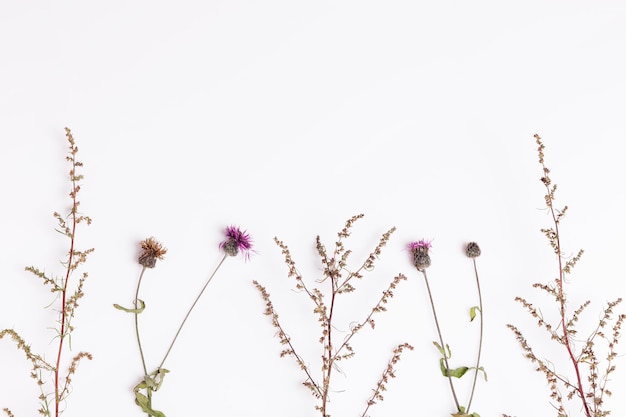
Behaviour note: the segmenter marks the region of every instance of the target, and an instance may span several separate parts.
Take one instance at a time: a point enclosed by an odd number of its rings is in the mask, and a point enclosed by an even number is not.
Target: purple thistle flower
[[[236,256],[241,250],[241,252],[246,260],[250,260],[250,254],[252,251],[252,239],[246,232],[235,226],[228,226],[225,231],[225,235],[226,239],[220,243],[219,248],[224,251],[225,254],[229,256]]]
[[[426,252],[432,247],[431,242],[423,239],[421,239],[421,240],[409,243],[408,248],[411,252],[416,251],[414,250],[426,251]]]
[[[431,261],[430,257],[428,253],[430,248],[432,247],[431,242],[423,239],[409,243],[408,248],[410,251],[413,259],[412,260],[414,265],[419,271],[423,271],[431,265]]]

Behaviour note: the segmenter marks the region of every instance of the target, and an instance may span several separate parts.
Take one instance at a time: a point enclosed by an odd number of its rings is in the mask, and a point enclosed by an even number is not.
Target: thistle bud
[[[142,250],[138,258],[138,263],[146,268],[154,268],[156,264],[157,259],[162,260],[167,252],[167,249],[162,246],[162,244],[157,241],[152,237],[150,237],[140,242]]]
[[[481,251],[480,248],[476,242],[470,242],[466,247],[466,255],[471,258],[475,258],[481,255]]]
[[[423,271],[431,265],[431,259],[428,252],[431,247],[431,243],[429,241],[423,240],[409,243],[408,247],[413,257],[413,264],[419,271]]]

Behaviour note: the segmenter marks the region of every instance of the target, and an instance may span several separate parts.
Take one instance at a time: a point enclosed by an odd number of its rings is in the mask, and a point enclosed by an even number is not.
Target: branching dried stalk
[[[619,339],[622,324],[626,318],[625,314],[614,316],[615,307],[622,302],[621,298],[608,303],[603,310],[598,324],[580,347],[576,346],[578,330],[575,328],[580,317],[591,303],[587,300],[571,313],[568,308],[565,287],[565,276],[570,273],[583,254],[581,249],[575,256],[568,259],[565,255],[562,246],[560,229],[561,221],[567,211],[567,205],[560,210],[554,207],[555,195],[557,188],[549,176],[550,171],[544,163],[544,144],[539,136],[535,135],[540,163],[543,174],[541,181],[546,188],[545,202],[553,226],[541,230],[548,240],[556,257],[558,268],[558,278],[547,283],[536,283],[532,286],[544,292],[556,301],[559,314],[558,322],[550,323],[545,319],[540,309],[522,297],[516,297],[516,301],[536,320],[538,325],[548,333],[550,339],[562,346],[571,366],[568,375],[557,372],[551,361],[540,357],[530,345],[521,331],[513,323],[506,326],[512,330],[521,346],[525,356],[537,366],[536,370],[543,373],[550,388],[550,398],[558,417],[570,416],[565,405],[572,401],[578,401],[585,417],[601,417],[609,415],[610,411],[604,409],[604,398],[612,393],[607,388],[609,377],[616,369],[614,363],[617,353],[615,349]],[[598,339],[604,339],[609,349],[604,361],[596,353],[595,345]]]
[[[288,276],[295,279],[297,290],[306,294],[313,304],[313,311],[321,328],[321,335],[318,340],[322,347],[321,366],[319,377],[296,350],[295,346],[282,325],[266,288],[257,281],[253,281],[265,302],[265,314],[271,317],[273,325],[276,329],[280,344],[284,347],[279,356],[293,356],[301,370],[306,374],[303,384],[319,400],[315,408],[322,417],[329,417],[329,406],[332,377],[338,363],[351,358],[356,354],[351,344],[354,336],[364,327],[375,327],[374,315],[386,311],[386,305],[400,282],[407,279],[403,274],[397,275],[365,318],[356,324],[352,325],[343,339],[338,338],[335,316],[339,295],[354,292],[353,279],[362,279],[364,273],[373,269],[375,262],[395,229],[395,227],[383,234],[377,246],[360,266],[352,271],[348,266],[348,261],[351,251],[344,248],[344,239],[348,239],[352,225],[364,215],[360,214],[350,218],[339,233],[332,255],[329,255],[319,236],[316,239],[316,248],[323,266],[323,276],[317,283],[328,283],[329,291],[325,294],[320,288],[308,286],[297,269],[296,265],[286,244],[275,237],[275,242],[281,250],[288,268]],[[414,349],[407,343],[402,343],[393,350],[394,354],[373,391],[371,398],[367,402],[361,417],[366,417],[370,407],[383,399],[382,393],[385,389],[389,379],[395,377],[394,368],[404,349]]]
[[[71,391],[72,376],[76,371],[79,362],[83,359],[92,359],[91,353],[81,352],[75,355],[65,370],[61,370],[63,356],[66,351],[65,340],[70,338],[73,331],[72,321],[75,317],[80,299],[84,296],[83,287],[88,274],[84,271],[72,290],[70,286],[72,275],[86,262],[88,255],[95,249],[77,250],[76,235],[79,224],[84,223],[91,224],[91,219],[87,216],[80,214],[78,195],[81,188],[80,183],[84,176],[76,173],[83,164],[75,158],[78,150],[70,129],[65,128],[66,137],[69,143],[69,151],[66,159],[70,164],[69,178],[71,183],[71,190],[69,194],[71,201],[71,208],[65,217],[55,211],[54,216],[58,224],[56,231],[65,236],[68,240],[69,247],[66,261],[61,262],[64,267],[63,276],[50,276],[38,268],[31,266],[24,268],[41,279],[44,286],[48,286],[60,302],[56,331],[57,347],[55,363],[47,362],[42,355],[33,353],[30,347],[17,332],[11,329],[3,329],[0,333],[0,339],[8,335],[16,344],[17,348],[25,354],[27,360],[31,362],[32,368],[30,374],[40,388],[41,393],[38,398],[41,404],[39,410],[40,415],[59,417],[63,411],[61,404],[65,402]],[[52,393],[47,387],[48,378],[43,375],[52,375],[54,387]],[[2,409],[10,417],[14,416],[12,412],[7,408]]]

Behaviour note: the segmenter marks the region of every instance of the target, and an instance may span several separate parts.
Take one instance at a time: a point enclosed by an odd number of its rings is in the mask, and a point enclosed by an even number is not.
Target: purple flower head
[[[412,253],[415,251],[428,252],[428,250],[432,247],[431,242],[424,239],[423,239],[409,243],[408,248]]]
[[[235,226],[228,226],[225,231],[225,235],[226,239],[220,243],[219,248],[224,251],[225,254],[229,256],[236,256],[241,250],[241,252],[246,260],[250,260],[250,254],[252,251],[252,239],[246,232]]]
[[[431,241],[421,239],[421,240],[409,243],[408,248],[411,252],[413,264],[419,271],[423,271],[431,265],[431,261],[430,257],[428,253],[431,246]]]

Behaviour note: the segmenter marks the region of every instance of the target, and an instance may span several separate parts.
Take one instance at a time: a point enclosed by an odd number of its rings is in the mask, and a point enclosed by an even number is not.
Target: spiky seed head
[[[475,258],[481,255],[481,251],[479,245],[475,242],[471,242],[467,244],[466,249],[466,255],[471,258]]]
[[[143,266],[147,268],[154,268],[156,264],[157,259],[162,260],[167,252],[167,249],[163,247],[161,243],[155,240],[153,237],[150,237],[140,242],[140,245],[142,250],[138,258],[138,263]]]

